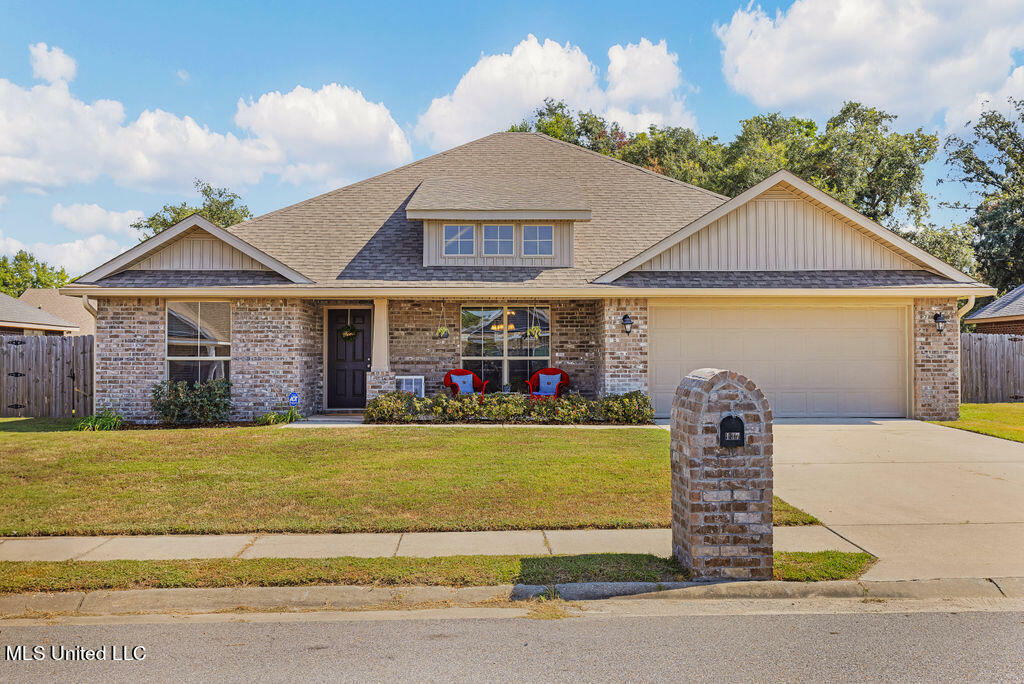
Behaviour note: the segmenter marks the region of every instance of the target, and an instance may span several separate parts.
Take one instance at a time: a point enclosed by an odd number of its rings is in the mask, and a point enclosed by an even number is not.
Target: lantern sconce
[[[624,330],[627,335],[631,334],[633,322],[629,315],[625,314],[621,320]]]
[[[932,317],[936,325],[937,332],[941,334],[944,331],[945,325],[948,322],[945,316],[941,312],[936,314]]]

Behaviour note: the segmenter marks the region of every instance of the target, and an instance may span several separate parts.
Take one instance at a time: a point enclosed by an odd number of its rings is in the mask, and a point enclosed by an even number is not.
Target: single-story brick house
[[[1021,285],[969,315],[966,320],[976,325],[976,331],[980,333],[999,334],[1015,334],[1024,335],[1024,285]]]
[[[436,393],[447,370],[467,367],[489,381],[489,389],[520,388],[534,370],[551,365],[569,373],[573,389],[586,395],[641,390],[651,394],[659,415],[666,415],[678,381],[693,367],[716,366],[739,370],[762,386],[778,416],[905,416],[946,419],[957,415],[959,400],[958,298],[992,294],[990,289],[783,170],[732,199],[536,133],[498,133],[225,229],[195,215],[102,265],[62,291],[90,297],[96,305],[96,408],[111,407],[135,420],[153,419],[149,399],[151,385],[166,378],[230,377],[237,419],[284,407],[294,391],[305,414],[363,407],[368,399],[398,385]]]
[[[42,335],[47,336],[60,336],[80,334],[79,326],[73,322],[60,317],[31,303],[16,299],[4,293],[0,293],[0,336]]]

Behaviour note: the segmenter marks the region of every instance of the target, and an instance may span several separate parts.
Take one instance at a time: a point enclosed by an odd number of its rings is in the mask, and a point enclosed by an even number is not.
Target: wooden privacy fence
[[[0,336],[0,416],[71,418],[86,416],[92,414],[93,372],[93,336]]]
[[[1024,335],[961,333],[961,371],[962,401],[969,403],[987,403],[1024,401]]]

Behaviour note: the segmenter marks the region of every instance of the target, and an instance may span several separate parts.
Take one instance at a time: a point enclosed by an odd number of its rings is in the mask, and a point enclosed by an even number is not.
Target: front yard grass
[[[260,532],[357,532],[666,527],[670,526],[669,432],[656,429],[577,430],[554,428],[375,427],[300,430],[250,427],[102,432],[69,432],[69,423],[34,419],[0,419],[0,536]],[[776,524],[807,524],[815,519],[776,500]]]
[[[936,421],[937,424],[979,433],[1019,442],[1024,442],[1024,403],[992,403],[988,404],[962,404],[960,419],[956,421]]]
[[[242,559],[131,561],[0,562],[0,593],[47,591],[197,587],[345,585],[389,585],[480,586],[521,583],[543,585],[571,582],[614,581],[668,582],[688,579],[686,573],[674,559],[641,554],[591,554],[575,556],[464,556],[420,558]],[[775,579],[799,581],[850,579],[858,577],[873,561],[869,554],[836,552],[796,553],[775,553]]]

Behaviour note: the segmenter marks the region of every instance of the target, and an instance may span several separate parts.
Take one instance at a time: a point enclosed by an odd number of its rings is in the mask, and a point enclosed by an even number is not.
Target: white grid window
[[[474,225],[471,224],[467,225],[444,225],[444,255],[449,256],[470,256],[474,254]]]
[[[514,229],[513,225],[483,225],[484,255],[491,256],[510,256],[514,254]]]
[[[472,371],[488,382],[485,393],[500,392],[504,385],[509,385],[512,391],[525,393],[529,391],[526,381],[537,371],[550,366],[551,348],[550,308],[546,306],[466,306],[461,308],[461,367]]]
[[[523,256],[549,256],[553,255],[553,227],[549,225],[525,225],[523,228]]]

